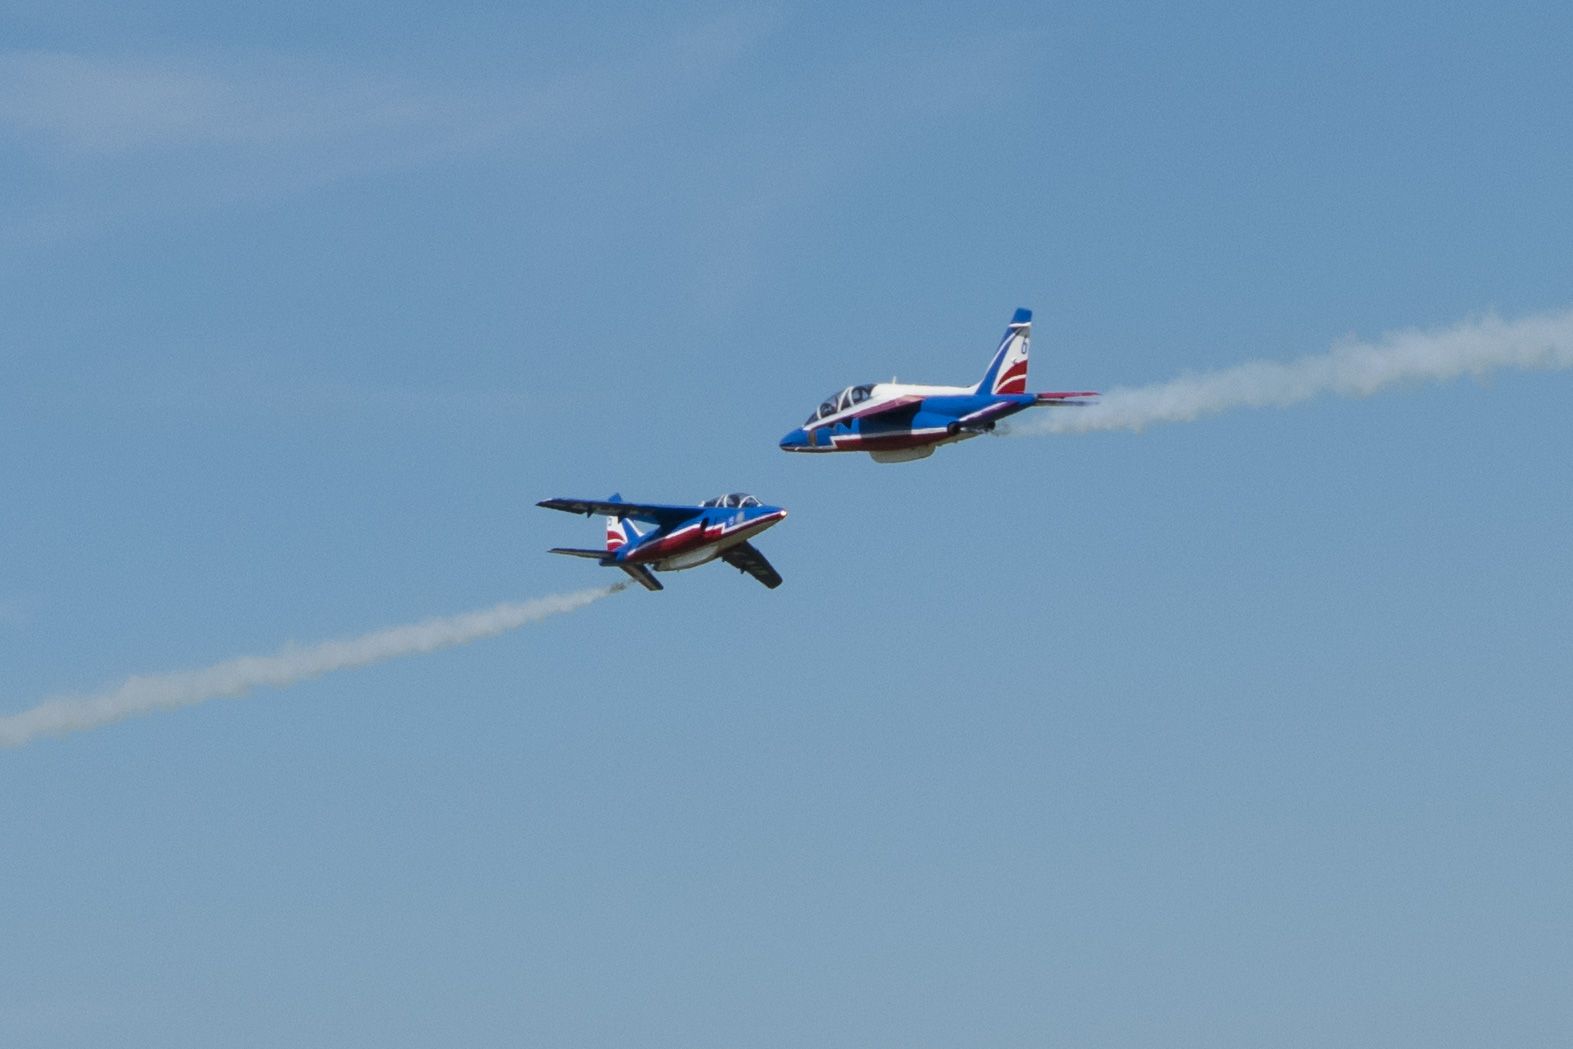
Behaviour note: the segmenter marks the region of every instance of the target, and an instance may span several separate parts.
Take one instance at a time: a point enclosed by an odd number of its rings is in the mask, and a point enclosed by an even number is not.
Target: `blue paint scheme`
[[[1036,405],[1038,401],[1034,394],[927,396],[909,409],[901,409],[888,413],[835,422],[827,427],[818,427],[812,437],[806,428],[800,427],[789,432],[778,442],[781,449],[792,451],[836,451],[827,438],[877,440],[907,437],[926,431],[936,431],[940,440],[990,431],[997,421]],[[986,413],[986,417],[976,419],[976,428],[969,433],[966,428],[974,424],[962,424],[961,419]],[[820,440],[817,447],[813,439],[816,435]]]
[[[864,451],[879,461],[901,461],[925,457],[937,446],[994,431],[999,421],[1031,407],[1081,405],[1097,394],[1089,392],[1026,393],[1031,311],[1021,307],[1016,310],[981,380],[972,387],[917,386],[892,383],[849,387],[827,399],[803,425],[787,433],[779,442],[781,450],[799,452]]]
[[[591,516],[603,514],[612,519],[608,525],[623,524],[627,540],[615,549],[594,550],[555,547],[551,552],[594,559],[602,566],[622,568],[648,589],[661,589],[649,571],[674,571],[697,566],[719,557],[774,589],[782,580],[763,556],[747,540],[786,518],[787,511],[743,493],[734,493],[693,505],[627,503],[616,494],[606,500],[550,499],[536,504],[542,507]],[[628,524],[632,520],[651,526],[642,533]]]

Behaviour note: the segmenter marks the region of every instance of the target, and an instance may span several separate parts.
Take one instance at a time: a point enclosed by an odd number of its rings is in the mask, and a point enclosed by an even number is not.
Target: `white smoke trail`
[[[1387,334],[1378,341],[1336,344],[1329,352],[1283,362],[1259,360],[1147,386],[1113,389],[1093,406],[1052,410],[1030,424],[1012,428],[1019,435],[1141,429],[1157,423],[1190,421],[1238,407],[1283,407],[1326,394],[1360,398],[1398,384],[1450,380],[1467,374],[1479,377],[1497,370],[1548,370],[1573,368],[1573,309],[1507,321],[1491,315],[1435,330],[1410,329]]]
[[[240,696],[259,686],[285,686],[335,671],[374,664],[400,657],[456,646],[493,636],[554,615],[571,612],[625,588],[626,582],[578,591],[380,630],[356,637],[301,647],[290,645],[271,655],[242,657],[194,670],[129,678],[120,685],[95,693],[54,697],[18,713],[0,717],[0,747],[17,747],[43,735],[83,731],[152,711],[190,706],[218,698]]]

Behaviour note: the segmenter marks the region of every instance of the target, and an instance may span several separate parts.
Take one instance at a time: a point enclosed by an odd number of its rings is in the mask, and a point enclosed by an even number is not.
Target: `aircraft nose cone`
[[[779,446],[782,450],[791,451],[799,450],[807,445],[807,436],[803,428],[797,428],[786,434],[779,442]]]

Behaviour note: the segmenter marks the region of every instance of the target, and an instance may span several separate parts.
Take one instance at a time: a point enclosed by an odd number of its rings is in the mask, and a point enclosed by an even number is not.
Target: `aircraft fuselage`
[[[924,457],[941,444],[964,440],[993,430],[998,421],[1037,404],[1034,394],[982,394],[963,388],[875,384],[867,401],[813,420],[785,435],[780,442],[782,450],[800,452],[866,451],[885,461]],[[876,411],[883,404],[897,405],[890,410]]]
[[[649,565],[659,571],[677,571],[699,566],[717,558],[726,550],[762,532],[786,517],[786,510],[775,509],[759,516],[749,516],[737,510],[725,508],[716,508],[666,534],[653,534],[618,553],[621,560]]]

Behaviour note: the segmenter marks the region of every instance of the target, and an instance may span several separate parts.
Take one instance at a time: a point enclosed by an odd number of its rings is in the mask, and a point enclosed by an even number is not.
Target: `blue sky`
[[[1034,307],[1033,387],[1107,389],[1497,312],[1508,318],[1573,306],[1573,94],[1563,5],[1121,5],[799,9],[361,5],[18,4],[0,18],[0,483],[0,713],[42,697],[601,582],[593,567],[543,550],[596,542],[600,525],[533,509],[553,495],[684,501],[744,489],[793,512],[759,543],[787,580],[777,592],[713,567],[482,643],[1,752],[0,1042],[18,1046],[839,1045],[1556,1046],[1571,1039],[1573,559],[1568,373],[1513,374],[1112,434],[977,440],[906,466],[780,454],[773,444],[829,391],[860,381],[972,382],[1015,306]]]

